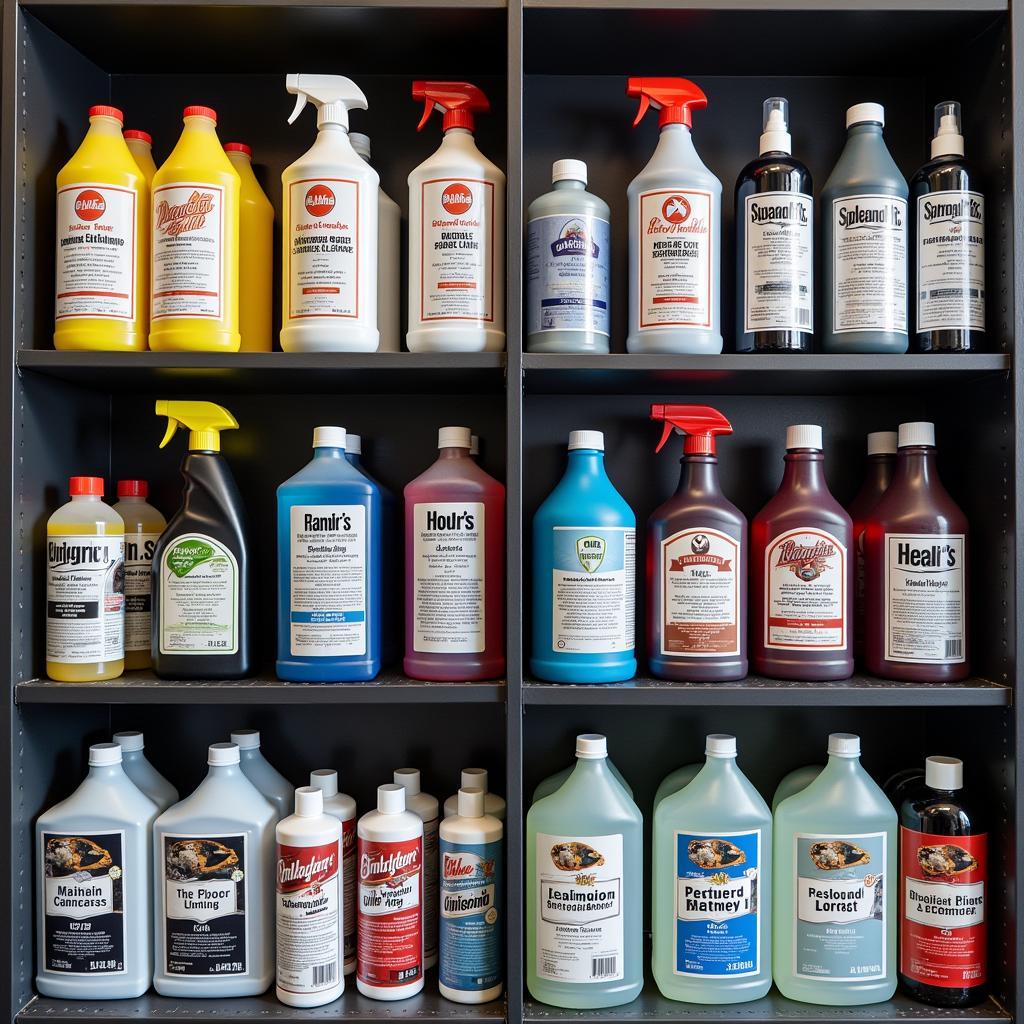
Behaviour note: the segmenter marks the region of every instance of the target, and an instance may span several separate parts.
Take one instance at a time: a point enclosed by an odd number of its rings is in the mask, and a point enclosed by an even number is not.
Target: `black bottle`
[[[808,169],[791,155],[791,137],[788,130],[788,100],[774,96],[764,101],[760,155],[746,166],[737,179],[735,198],[736,250],[736,350],[810,352],[814,326],[814,252],[812,180]]]

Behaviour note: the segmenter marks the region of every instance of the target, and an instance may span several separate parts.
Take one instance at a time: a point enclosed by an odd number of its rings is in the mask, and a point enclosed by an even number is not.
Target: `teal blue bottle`
[[[318,426],[314,431],[314,457],[305,467],[277,488],[278,556],[278,641],[277,674],[282,680],[304,682],[360,682],[374,679],[381,667],[381,574],[382,499],[379,487],[345,459],[345,429]]]
[[[535,515],[533,525],[533,650],[530,664],[533,674],[544,681],[571,683],[612,683],[631,679],[635,674],[635,514],[611,483],[604,469],[604,437],[600,431],[578,430],[570,433],[567,471]]]

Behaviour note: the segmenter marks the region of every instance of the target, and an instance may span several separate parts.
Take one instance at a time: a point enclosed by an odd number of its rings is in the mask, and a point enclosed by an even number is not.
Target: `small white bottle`
[[[294,814],[283,819],[276,827],[277,854],[276,867],[276,920],[277,998],[286,1005],[307,1008],[325,1005],[339,998],[344,989],[341,939],[343,928],[341,825],[337,818],[325,812],[322,791],[312,786],[296,788]]]
[[[259,792],[275,806],[278,820],[288,815],[292,810],[294,789],[289,781],[274,768],[263,755],[260,748],[260,731],[253,729],[244,729],[231,732],[231,742],[239,747],[241,769],[243,773],[255,786]]]
[[[124,772],[139,789],[156,804],[160,813],[179,800],[179,792],[149,761],[144,752],[144,737],[141,731],[124,731],[113,734],[112,741],[120,746],[122,754],[121,761]]]
[[[378,787],[377,809],[366,813],[359,820],[357,828],[357,857],[359,868],[357,986],[359,993],[372,998],[388,1001],[405,999],[421,992],[424,983],[423,940],[424,864],[423,845],[423,823],[418,815],[406,810],[406,791],[401,785],[389,784]]]
[[[428,969],[436,965],[438,945],[438,891],[439,801],[434,797],[421,791],[421,772],[416,768],[401,768],[394,771],[393,782],[405,788],[407,809],[420,817],[423,823],[424,869],[424,909],[423,913],[424,965]]]
[[[488,773],[486,769],[480,768],[464,768],[461,772],[460,789],[481,789],[485,795],[485,808],[483,813],[494,817],[503,822],[506,814],[506,801],[496,794],[488,792]],[[455,793],[448,797],[444,804],[444,819],[458,813],[459,793]]]

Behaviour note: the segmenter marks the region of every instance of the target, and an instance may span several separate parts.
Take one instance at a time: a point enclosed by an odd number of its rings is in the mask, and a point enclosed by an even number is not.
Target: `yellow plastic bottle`
[[[89,109],[89,129],[77,151],[57,174],[55,317],[54,343],[55,349],[123,351],[145,350],[147,330],[144,269],[148,219],[148,186],[122,136],[123,115],[116,107],[95,105]]]
[[[245,143],[229,142],[223,147],[240,178],[239,326],[241,337],[241,352],[267,352],[272,350],[273,238],[274,209],[260,186],[252,168],[252,148]]]
[[[142,314],[148,342],[150,295],[150,286],[151,236],[148,227],[150,211],[150,200],[152,180],[156,170],[156,165],[152,155],[152,138],[148,132],[136,129],[126,129],[123,133],[126,145],[147,183],[147,198],[143,206],[148,229],[140,233],[140,260],[138,280],[138,292],[139,300],[142,304]]]
[[[189,106],[184,109],[184,130],[172,152],[153,177],[152,192],[151,323],[149,342],[153,351],[238,351],[241,342],[238,327],[239,177],[219,142],[216,130],[216,112],[207,106]]]
[[[138,167],[145,177],[147,185],[151,185],[153,177],[156,173],[157,167],[152,155],[152,137],[148,132],[137,129],[125,129],[123,133],[124,140]]]

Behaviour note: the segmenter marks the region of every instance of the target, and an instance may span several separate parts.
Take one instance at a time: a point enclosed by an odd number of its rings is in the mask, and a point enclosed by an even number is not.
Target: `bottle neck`
[[[586,187],[584,182],[574,179],[563,179],[553,183],[552,188],[556,191],[566,191],[570,190],[581,191],[585,191]]]
[[[345,459],[352,465],[357,468],[361,466],[361,454],[350,452],[346,450],[344,454]]]
[[[346,458],[346,453],[343,448],[328,446],[319,446],[314,449],[314,460],[337,460]]]
[[[816,493],[828,490],[823,469],[823,452],[813,449],[794,449],[787,452],[784,458],[785,466],[784,475],[780,489],[787,489],[797,492]]]
[[[88,771],[88,778],[93,781],[108,782],[114,781],[119,777],[124,777],[123,765],[120,763],[109,765],[90,765]]]
[[[80,495],[71,495],[71,501],[74,502],[102,503],[102,496],[90,494],[84,494]]]
[[[860,767],[860,757],[843,756],[830,753],[825,770],[831,776],[842,776],[847,777],[856,775]]]
[[[444,447],[439,450],[438,460],[466,459],[470,459],[469,449],[461,447]]]
[[[229,779],[238,777],[241,773],[240,764],[229,764],[225,765],[209,765],[207,778],[212,779]]]
[[[686,455],[681,461],[681,470],[679,486],[677,493],[686,493],[691,495],[712,496],[719,496],[721,492],[719,479],[717,457],[709,455]]]
[[[593,449],[581,449],[571,449],[568,453],[568,461],[567,474],[580,475],[604,475],[604,457],[603,452]]]
[[[692,139],[691,130],[684,125],[677,123],[672,123],[661,127],[656,153],[671,150],[674,155],[696,154]]]
[[[939,483],[936,459],[937,453],[935,447],[925,446],[909,446],[898,449],[894,479],[911,487],[926,488]]]
[[[885,491],[892,481],[896,469],[897,457],[891,454],[870,455],[867,460],[867,483],[880,493]]]

